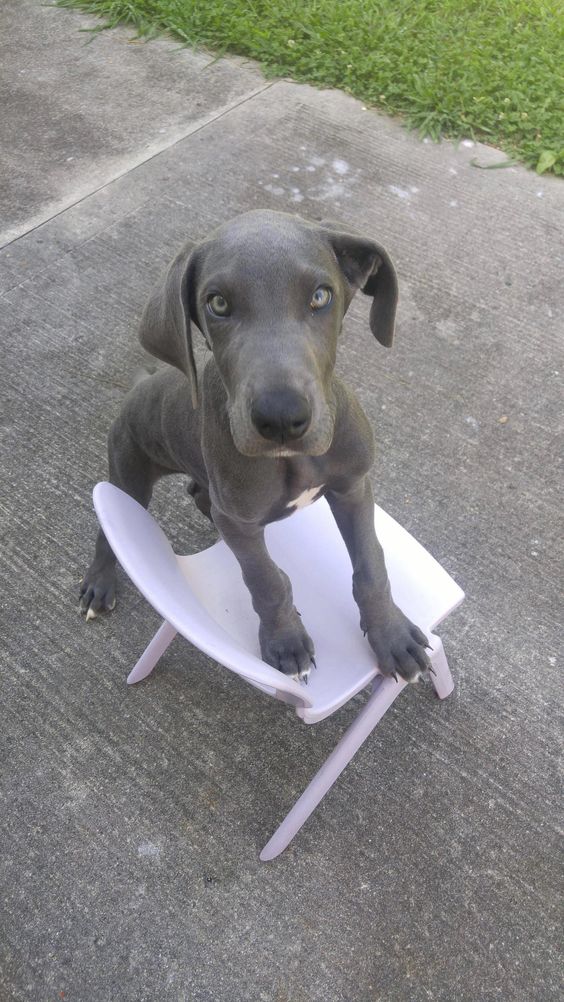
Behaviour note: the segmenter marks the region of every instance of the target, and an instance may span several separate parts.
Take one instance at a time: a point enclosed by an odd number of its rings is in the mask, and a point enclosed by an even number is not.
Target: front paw
[[[371,646],[376,656],[379,671],[384,675],[394,677],[401,676],[406,682],[416,682],[424,673],[433,671],[425,649],[430,646],[423,632],[406,617],[395,605],[380,625],[371,627],[366,632]]]
[[[299,614],[294,608],[291,613],[283,623],[278,623],[274,626],[261,624],[259,631],[259,638],[263,660],[286,675],[293,677],[297,681],[303,681],[307,684],[311,666],[315,666],[313,642],[304,628]]]
[[[116,578],[114,566],[100,565],[95,559],[81,582],[79,597],[79,604],[80,612],[85,615],[87,621],[97,618],[101,614],[112,611],[116,604]]]

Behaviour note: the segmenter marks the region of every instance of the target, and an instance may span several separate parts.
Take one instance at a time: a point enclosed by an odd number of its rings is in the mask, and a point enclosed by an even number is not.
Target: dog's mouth
[[[331,444],[331,440],[315,446],[304,446],[300,448],[296,446],[291,447],[284,444],[273,446],[272,443],[263,442],[259,439],[251,441],[241,441],[237,435],[233,433],[233,440],[238,452],[248,457],[280,459],[285,458],[294,458],[308,456],[320,456],[327,452]]]
[[[263,454],[270,458],[284,458],[303,455],[303,453],[297,449],[288,447],[284,445],[278,446],[280,447],[270,448]]]

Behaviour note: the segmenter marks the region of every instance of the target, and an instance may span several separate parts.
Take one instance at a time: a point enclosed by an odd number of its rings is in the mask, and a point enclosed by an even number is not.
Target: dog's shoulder
[[[356,395],[350,387],[340,379],[335,378],[333,383],[336,403],[335,429],[330,453],[337,457],[340,468],[345,464],[350,475],[362,475],[370,469],[375,459],[375,443],[373,429]]]

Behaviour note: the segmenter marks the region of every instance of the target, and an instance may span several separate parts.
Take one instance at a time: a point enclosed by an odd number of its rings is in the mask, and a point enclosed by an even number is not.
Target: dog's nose
[[[258,397],[254,402],[251,409],[251,418],[254,425],[263,438],[281,443],[290,440],[296,440],[302,437],[309,427],[312,415],[310,405],[307,399],[295,391],[285,389],[265,392]]]

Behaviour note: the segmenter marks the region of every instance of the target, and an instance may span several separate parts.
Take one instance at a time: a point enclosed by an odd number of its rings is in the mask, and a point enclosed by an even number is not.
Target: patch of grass
[[[275,2],[267,0],[58,0],[59,6],[76,7],[104,18],[102,28],[124,24],[133,26],[141,38],[168,31],[185,43],[221,53],[231,52],[258,60],[267,75],[290,76],[297,81],[343,89],[368,104],[402,116],[408,125],[435,139],[469,137],[496,145],[540,172],[564,173],[564,13],[561,0],[317,0]]]

